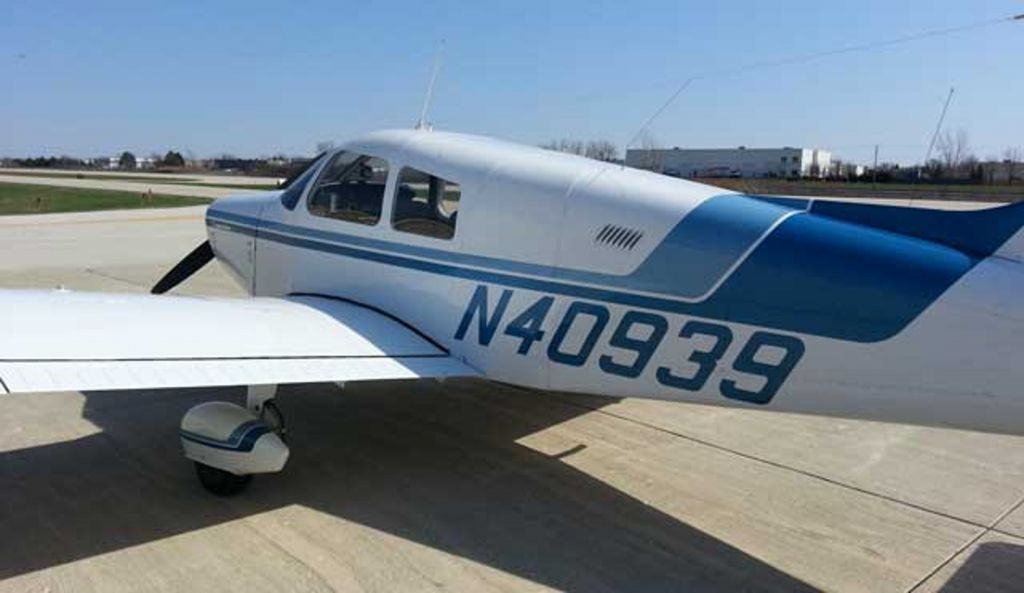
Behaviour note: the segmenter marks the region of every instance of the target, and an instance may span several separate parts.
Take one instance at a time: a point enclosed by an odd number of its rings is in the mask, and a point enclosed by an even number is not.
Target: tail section
[[[817,215],[916,238],[953,248],[980,260],[993,254],[1024,262],[1024,238],[1019,232],[1024,225],[1024,202],[986,209],[966,211],[939,210],[822,200],[803,201],[809,212]],[[795,201],[782,197],[790,206]],[[773,198],[758,198],[776,202],[780,200]]]

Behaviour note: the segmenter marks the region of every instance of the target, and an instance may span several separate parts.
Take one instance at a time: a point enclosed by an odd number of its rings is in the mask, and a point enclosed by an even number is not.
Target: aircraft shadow
[[[943,586],[940,590],[941,593],[1002,593],[1022,590],[1022,567],[1024,567],[1024,546],[999,542],[981,544],[970,556],[967,560]]]
[[[282,475],[260,478],[240,497],[223,501],[207,494],[195,482],[190,464],[181,458],[176,431],[181,415],[194,404],[213,399],[242,400],[241,389],[88,393],[84,415],[103,432],[71,441],[0,453],[0,517],[6,536],[0,540],[0,579],[146,543],[290,505],[302,505],[560,590],[814,591],[812,587],[572,467],[557,456],[539,453],[515,440],[590,411],[543,395],[477,382],[455,382],[443,386],[431,383],[351,385],[341,395],[333,385],[283,386],[280,400],[291,430],[292,459]]]

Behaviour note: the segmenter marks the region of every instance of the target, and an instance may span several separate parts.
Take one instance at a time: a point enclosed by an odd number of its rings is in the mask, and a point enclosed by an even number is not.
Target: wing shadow
[[[333,385],[282,387],[281,402],[292,431],[293,456],[282,476],[257,479],[246,495],[230,500],[217,499],[201,491],[177,445],[177,424],[185,410],[199,402],[215,399],[242,400],[241,389],[88,393],[84,415],[104,431],[76,440],[0,453],[0,518],[9,536],[0,540],[0,579],[146,543],[290,505],[302,505],[562,590],[814,591],[812,587],[735,548],[641,502],[563,462],[577,447],[550,457],[515,441],[590,411],[543,395],[480,382],[456,382],[442,386],[430,383],[351,384],[341,397]]]
[[[1024,546],[999,542],[981,544],[971,554],[966,561],[940,589],[940,593],[1002,593],[1012,591],[1020,591],[1024,582]]]

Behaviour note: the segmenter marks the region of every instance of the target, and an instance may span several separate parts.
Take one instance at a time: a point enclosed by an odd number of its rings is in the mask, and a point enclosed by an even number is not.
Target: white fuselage
[[[799,206],[786,210],[726,192],[613,165],[469,137],[427,132],[384,132],[344,148],[387,160],[390,173],[380,221],[373,226],[322,217],[308,211],[305,194],[292,211],[282,206],[277,195],[221,200],[209,211],[209,233],[216,253],[254,295],[315,294],[366,303],[413,327],[492,379],[545,390],[642,397],[1024,434],[1024,372],[1014,359],[1020,352],[1024,313],[1017,300],[1024,292],[1020,263],[998,255],[975,259],[893,234],[826,221],[824,231],[809,223],[814,217]],[[414,167],[458,182],[463,190],[454,237],[448,240],[402,232],[389,225],[398,171]],[[811,264],[810,278],[791,278],[788,267],[766,274],[752,268],[771,254],[772,262],[793,263],[792,252],[821,260]],[[727,221],[706,237],[686,220]],[[917,249],[929,268],[914,278],[915,261],[896,261]],[[887,291],[885,282],[919,282],[924,289]],[[836,274],[835,286],[822,283],[813,266]],[[806,250],[786,243],[787,236],[806,240]],[[1007,244],[1020,244],[1019,232]]]

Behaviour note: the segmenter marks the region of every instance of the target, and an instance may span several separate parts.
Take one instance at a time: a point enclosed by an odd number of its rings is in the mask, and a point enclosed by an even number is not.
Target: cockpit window
[[[392,223],[395,230],[442,239],[450,239],[454,236],[461,195],[460,184],[411,168],[406,167],[401,169],[396,187]]]
[[[340,152],[326,166],[317,181],[308,201],[309,212],[314,215],[368,225],[375,225],[380,219],[388,172],[388,163],[382,159],[351,152]]]
[[[286,180],[282,186],[284,190],[279,198],[286,209],[293,210],[313,176],[317,168],[317,164],[322,160],[324,153],[321,153],[308,163],[300,170],[295,173]]]

